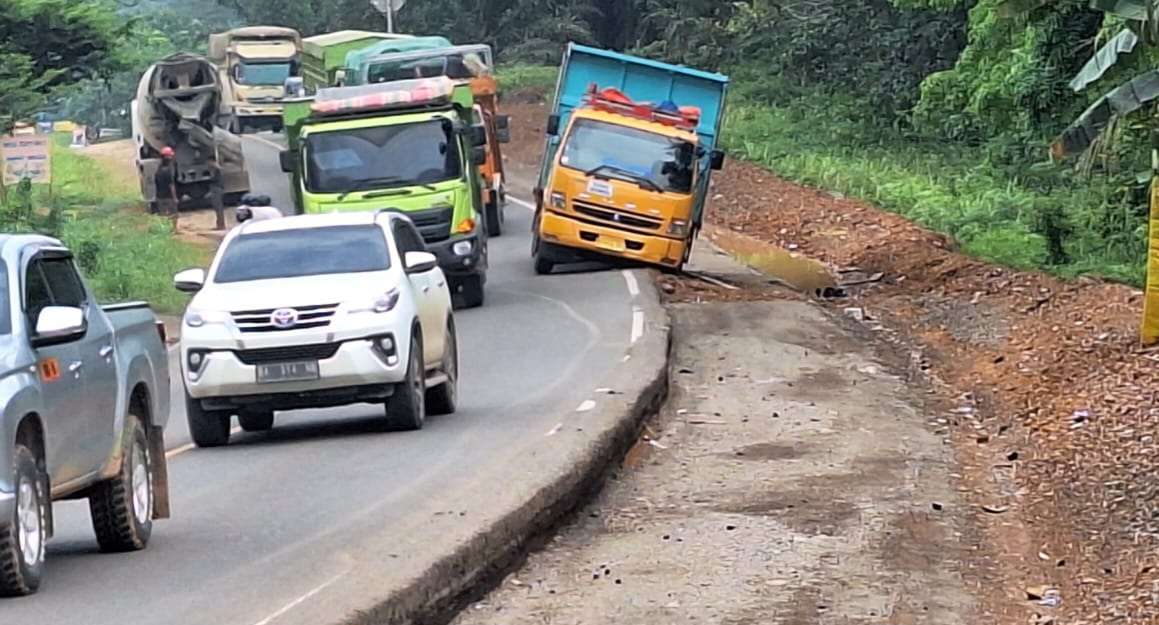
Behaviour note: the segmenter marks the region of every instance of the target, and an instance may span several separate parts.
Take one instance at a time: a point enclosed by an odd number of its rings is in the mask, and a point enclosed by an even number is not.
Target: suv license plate
[[[257,383],[271,383],[301,381],[310,381],[319,379],[320,375],[319,365],[317,361],[304,361],[298,362],[263,364],[257,366],[256,373]]]

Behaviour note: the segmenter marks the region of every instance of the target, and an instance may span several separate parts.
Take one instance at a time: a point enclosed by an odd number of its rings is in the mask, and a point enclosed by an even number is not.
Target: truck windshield
[[[237,66],[236,80],[240,84],[252,86],[282,86],[291,73],[291,64],[287,62],[267,63],[259,63],[247,62]]]
[[[457,178],[461,175],[460,156],[456,139],[450,122],[442,119],[414,123],[313,133],[306,140],[306,188],[314,193],[338,193],[429,184]]]
[[[322,275],[384,271],[390,268],[390,256],[382,229],[375,225],[353,225],[276,231],[241,235],[232,240],[224,252],[214,278],[216,283],[225,283]]]
[[[575,122],[563,150],[560,162],[563,166],[586,172],[601,170],[601,174],[627,179],[638,177],[646,179],[665,191],[680,193],[691,193],[695,149],[692,143],[639,129],[600,121],[584,119]]]
[[[3,261],[0,261],[0,335],[7,335],[11,333],[10,304],[8,285],[8,273],[6,265]]]

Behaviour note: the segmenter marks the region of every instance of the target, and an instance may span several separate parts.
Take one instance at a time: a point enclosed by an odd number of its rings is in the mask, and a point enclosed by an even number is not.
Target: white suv
[[[450,413],[455,410],[458,355],[450,292],[445,278],[411,221],[400,213],[382,212],[298,216],[243,224],[227,234],[209,270],[189,269],[175,276],[176,289],[195,294],[184,316],[180,348],[189,427],[194,443],[202,447],[228,444],[232,414],[237,415],[244,431],[264,431],[273,427],[274,411],[364,403],[385,404],[386,424],[393,429],[420,429],[427,413]]]

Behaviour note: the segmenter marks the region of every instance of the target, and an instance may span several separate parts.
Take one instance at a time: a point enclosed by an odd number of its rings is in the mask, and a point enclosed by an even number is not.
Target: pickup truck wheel
[[[462,277],[460,296],[463,308],[476,308],[482,306],[485,301],[485,296],[483,276],[478,274]]]
[[[429,413],[439,415],[451,414],[455,412],[457,403],[457,390],[458,356],[456,332],[453,319],[448,319],[446,331],[446,339],[444,353],[440,371],[446,378],[446,381],[433,388],[427,390],[426,405]]]
[[[148,440],[140,418],[130,413],[125,422],[126,434],[125,454],[117,476],[97,484],[88,498],[93,527],[101,550],[107,552],[125,552],[142,550],[146,547],[152,532],[153,493],[153,463]]]
[[[274,415],[273,411],[252,411],[250,412],[243,412],[238,415],[240,425],[243,431],[248,432],[264,432],[272,429],[274,422]]]
[[[418,335],[420,331],[416,326],[411,339],[408,365],[404,381],[397,384],[393,395],[387,401],[386,406],[387,428],[397,431],[409,431],[422,429],[425,421],[425,370],[422,351],[422,342]]]
[[[13,518],[0,520],[0,596],[23,596],[35,593],[39,588],[43,572],[47,534],[47,508],[48,504],[47,481],[33,452],[23,445],[16,445],[14,452],[16,501]]]
[[[485,217],[488,237],[500,237],[502,234],[502,219],[501,210],[497,193],[492,193],[492,200],[488,202],[485,208]]]
[[[230,434],[230,414],[225,412],[204,410],[200,402],[186,394],[185,400],[188,425],[192,440],[197,446],[202,448],[223,446],[229,444]]]

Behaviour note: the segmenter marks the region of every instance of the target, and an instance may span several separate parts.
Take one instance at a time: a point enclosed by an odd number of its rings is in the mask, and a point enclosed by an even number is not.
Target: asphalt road
[[[506,234],[491,242],[491,266],[485,307],[457,313],[461,352],[460,411],[447,417],[432,417],[421,433],[381,433],[375,422],[382,409],[372,406],[280,413],[274,431],[262,435],[236,434],[229,448],[203,450],[190,448],[176,367],[168,441],[174,518],[156,523],[150,548],[137,554],[110,555],[98,553],[84,501],[57,504],[57,534],[49,547],[46,581],[40,593],[30,598],[0,601],[0,623],[18,625],[246,625],[319,624],[325,617],[344,613],[352,592],[364,592],[373,581],[344,576],[360,555],[360,540],[381,540],[384,532],[398,531],[398,547],[390,556],[404,558],[423,549],[422,527],[431,514],[458,514],[458,523],[470,524],[476,510],[463,509],[484,480],[493,486],[497,475],[518,479],[521,457],[573,415],[621,360],[639,328],[634,324],[632,303],[637,275],[607,270],[540,277],[533,274],[529,257],[530,210],[513,202],[508,206]],[[247,141],[246,149],[255,189],[270,195],[276,205],[288,206],[288,190],[269,136]],[[526,185],[515,184],[510,192],[517,197],[530,197]]]

